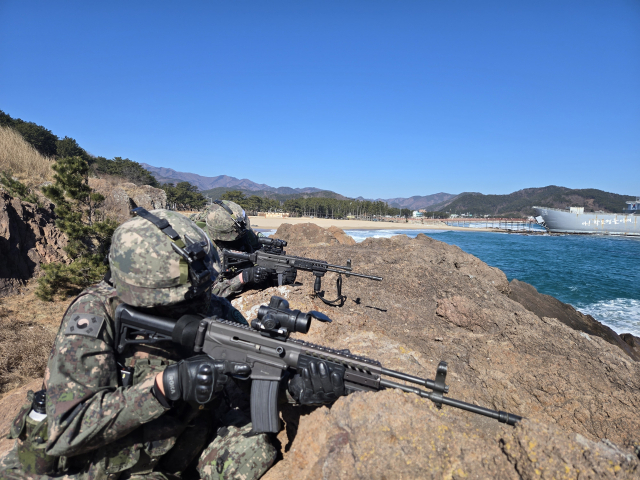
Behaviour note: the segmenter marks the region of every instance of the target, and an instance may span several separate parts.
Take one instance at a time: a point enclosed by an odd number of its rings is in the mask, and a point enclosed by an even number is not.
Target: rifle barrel
[[[354,273],[350,271],[345,271],[339,270],[332,268],[327,268],[327,271],[344,274],[348,276],[352,276],[370,279],[372,280],[381,281],[383,280],[383,278],[378,276],[373,276],[364,274]]]
[[[502,423],[514,425],[524,417],[502,411],[493,410],[451,398],[445,397],[440,393],[434,392],[427,392],[418,388],[409,386],[386,380],[380,380],[381,387],[398,389],[410,393],[414,393],[422,397],[430,400],[437,404],[443,404],[495,419]]]

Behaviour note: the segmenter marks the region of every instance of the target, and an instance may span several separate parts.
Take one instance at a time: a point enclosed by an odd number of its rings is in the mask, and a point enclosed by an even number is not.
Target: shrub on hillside
[[[0,184],[2,184],[11,196],[19,198],[21,200],[26,202],[39,204],[39,201],[36,195],[25,185],[11,177],[10,175],[3,171],[4,172],[0,172]]]
[[[94,157],[91,161],[92,168],[98,173],[102,173],[122,177],[137,185],[148,185],[158,188],[159,184],[153,175],[139,164],[129,159],[119,157],[115,157],[112,161],[103,157]]]
[[[56,263],[41,266],[46,274],[38,280],[39,285],[37,294],[41,299],[50,300],[57,294],[68,295],[75,294],[101,279],[108,270],[104,260],[109,249],[112,234],[118,224],[104,216],[99,209],[104,201],[104,197],[90,188],[88,184],[89,165],[80,157],[71,157],[58,160],[53,166],[55,183],[43,188],[43,193],[55,203],[56,226],[68,236],[68,244],[65,250],[74,263],[68,265]]]
[[[202,208],[207,204],[207,199],[199,192],[197,187],[186,181],[177,183],[177,185],[170,183],[163,184],[161,187],[165,192],[167,196],[167,204],[177,210],[197,210]]]

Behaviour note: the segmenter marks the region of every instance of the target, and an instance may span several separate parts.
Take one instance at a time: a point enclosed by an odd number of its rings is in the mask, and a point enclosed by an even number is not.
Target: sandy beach
[[[324,228],[335,226],[344,230],[441,230],[497,232],[501,230],[484,228],[469,228],[465,227],[449,226],[442,222],[437,220],[427,220],[423,223],[418,222],[414,223],[396,222],[379,222],[360,220],[346,220],[336,219],[299,217],[291,218],[268,218],[256,216],[249,216],[252,228],[265,229],[276,229],[283,223],[295,224],[306,223],[313,223]]]

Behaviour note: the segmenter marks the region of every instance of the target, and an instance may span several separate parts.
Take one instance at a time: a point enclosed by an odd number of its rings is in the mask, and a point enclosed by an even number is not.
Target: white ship
[[[596,234],[625,235],[633,235],[640,236],[640,197],[633,201],[627,201],[627,207],[621,214],[598,212],[584,212],[584,207],[572,207],[568,210],[544,207],[533,207],[536,212],[536,222],[552,233],[573,233]]]

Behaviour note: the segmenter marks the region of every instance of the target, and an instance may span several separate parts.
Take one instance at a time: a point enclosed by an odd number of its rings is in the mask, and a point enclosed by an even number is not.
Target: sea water
[[[437,230],[346,230],[358,243],[369,237],[390,237],[401,233],[413,238],[419,233],[423,233],[435,239],[457,246],[488,264],[503,270],[509,280],[515,278],[535,286],[539,292],[550,295],[593,317],[618,333],[631,333],[640,337],[640,238],[612,236],[580,235],[534,235],[485,232]]]

